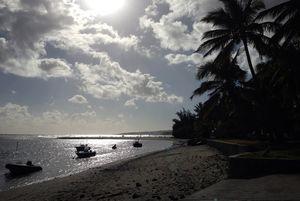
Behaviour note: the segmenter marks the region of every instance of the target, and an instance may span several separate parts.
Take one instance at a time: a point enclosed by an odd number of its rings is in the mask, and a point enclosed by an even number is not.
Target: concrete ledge
[[[229,141],[224,140],[220,140],[208,139],[207,142],[208,145],[217,149],[225,155],[228,156],[241,153],[248,152],[256,151],[264,149],[265,146],[263,144],[243,145],[244,144],[233,143]]]
[[[251,179],[232,179],[224,180],[220,182],[202,190],[193,194],[185,199],[183,201],[300,201],[300,175],[298,174],[292,175],[271,175],[263,177]]]
[[[241,153],[243,154],[232,155],[234,156],[229,156],[229,177],[232,178],[252,178],[264,175],[272,174],[276,174],[280,173],[281,174],[300,173],[300,160],[296,159],[281,159],[261,158],[257,158],[245,157],[243,156],[249,153]]]

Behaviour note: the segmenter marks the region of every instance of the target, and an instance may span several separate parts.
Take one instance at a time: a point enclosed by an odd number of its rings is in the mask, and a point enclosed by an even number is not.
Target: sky
[[[176,117],[175,113],[184,107],[192,110],[195,104],[206,99],[201,97],[190,100],[193,91],[200,83],[195,78],[195,73],[198,66],[212,59],[214,55],[204,58],[199,54],[193,53],[201,43],[201,37],[204,32],[211,29],[211,25],[200,22],[201,18],[221,5],[218,0],[12,0],[0,0],[0,133],[5,134],[106,134],[134,131],[167,130],[172,128],[172,119]],[[257,63],[261,60],[253,48],[251,52],[253,61]],[[281,0],[265,0],[267,7],[277,4]],[[239,61],[242,66],[246,66],[246,60],[242,56]]]

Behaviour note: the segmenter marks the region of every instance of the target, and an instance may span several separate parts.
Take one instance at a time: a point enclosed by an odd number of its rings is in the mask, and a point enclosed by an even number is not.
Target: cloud
[[[69,114],[61,112],[57,110],[52,110],[54,111],[47,111],[42,113],[42,118],[40,118],[40,120],[41,122],[38,123],[47,123],[45,122],[52,124],[50,123],[55,124],[60,122],[64,122],[69,116]]]
[[[94,51],[98,51],[106,45],[115,45],[123,50],[127,51],[131,49],[142,55],[149,57],[152,55],[151,51],[140,44],[140,39],[136,36],[131,34],[128,36],[120,36],[118,32],[112,27],[100,21],[83,10],[74,1],[54,0],[51,1],[47,0],[20,0],[16,1],[4,0],[0,2],[0,68],[3,72],[25,77],[57,78],[58,77],[68,77],[72,76],[72,66],[63,59],[49,57],[49,53],[47,47],[50,43],[58,48],[63,49],[74,45],[86,49],[91,49]]]
[[[184,51],[195,50],[199,45],[202,33],[210,28],[210,25],[199,22],[202,17],[207,13],[207,10],[210,10],[215,7],[217,0],[204,0],[200,1],[188,0],[184,1],[180,0],[153,0],[151,5],[148,6],[145,10],[145,15],[140,18],[140,28],[153,32],[155,38],[159,40],[162,48],[171,50],[176,51],[182,50]],[[169,7],[169,11],[167,14],[160,16],[159,20],[156,20],[152,17],[158,15],[158,7],[162,4],[167,4]],[[184,22],[183,18],[188,18],[189,23]],[[193,24],[190,28],[189,24]]]
[[[108,25],[104,23],[100,24],[96,24],[90,24],[86,25],[79,31],[82,36],[89,40],[90,46],[93,47],[101,46],[103,44],[115,44],[126,50],[128,50],[131,48],[135,48],[138,46],[139,40],[136,36],[132,35],[131,35],[127,37],[121,37],[116,30],[113,29],[113,27]]]
[[[0,117],[1,121],[24,121],[29,119],[30,117],[31,119],[31,115],[28,110],[28,106],[22,106],[12,103],[8,102],[10,103],[8,103],[2,107],[0,107]]]
[[[141,99],[150,102],[164,102],[171,103],[182,102],[183,98],[175,95],[170,95],[165,92],[161,82],[155,81],[155,77],[148,74],[144,74],[139,71],[131,72],[127,71],[120,66],[119,63],[112,61],[106,54],[102,53],[97,55],[99,59],[99,63],[95,65],[89,65],[81,63],[78,63],[75,65],[78,72],[77,77],[81,79],[81,87],[82,91],[91,95],[99,99],[118,99],[122,96],[125,96],[137,99]]]
[[[77,133],[98,133],[100,129],[102,133],[103,132],[118,132],[123,129],[129,130],[123,114],[118,114],[115,118],[103,119],[98,116],[95,111],[90,109],[84,112],[76,113],[67,113],[60,110],[49,110],[38,114],[34,114],[30,113],[28,106],[24,105],[20,105],[12,103],[8,103],[3,106],[0,106],[0,133],[10,134],[11,133],[17,134],[32,133],[41,134],[41,130],[43,134],[53,134],[68,133],[72,134]]]
[[[43,58],[46,54],[45,46],[46,46],[47,37],[62,29],[67,28],[74,23],[74,19],[70,14],[67,3],[58,0],[50,1],[43,0],[39,1],[27,0],[16,1],[13,3],[5,0],[0,3],[0,33],[2,33],[0,37],[0,69],[6,73],[10,73],[21,76],[28,77],[57,77],[69,75],[69,73],[65,74],[66,72],[62,71],[62,75],[57,74],[57,72],[48,74],[45,70],[40,68],[44,66],[45,59]]]
[[[174,65],[184,63],[188,63],[197,64],[197,65],[202,63],[204,59],[200,54],[196,54],[196,53],[191,55],[179,54],[169,54],[165,56],[165,59],[167,59],[169,64],[170,65]]]
[[[46,59],[41,59],[39,65],[40,70],[41,68],[42,73],[41,77],[68,77],[72,75],[72,70],[70,66],[64,61],[60,59],[57,59],[50,58]]]
[[[134,107],[135,109],[139,109],[138,108],[135,102],[135,99],[129,99],[131,100],[127,100],[124,104],[124,106],[130,107]]]
[[[70,101],[68,102],[79,104],[87,104],[88,102],[86,98],[84,96],[80,95],[75,95],[67,100]]]

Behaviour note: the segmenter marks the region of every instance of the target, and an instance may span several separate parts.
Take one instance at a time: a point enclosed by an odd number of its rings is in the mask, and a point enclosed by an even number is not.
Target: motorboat
[[[136,140],[133,144],[133,147],[138,147],[136,148],[142,147],[142,143],[141,142],[140,143],[138,139],[137,142]]]
[[[10,174],[19,175],[28,174],[34,172],[41,171],[42,169],[42,167],[41,166],[33,165],[31,161],[27,161],[27,163],[25,164],[15,164],[9,163],[5,165],[5,168],[10,169],[8,170],[12,173]]]
[[[91,146],[90,148],[87,144],[83,145],[85,144],[82,144],[79,146],[74,147],[76,148],[76,151],[75,152],[79,159],[80,158],[86,158],[91,157],[96,155],[96,151],[91,150]]]
[[[77,152],[78,151],[90,150],[90,147],[86,144],[80,144],[80,145],[75,147]]]

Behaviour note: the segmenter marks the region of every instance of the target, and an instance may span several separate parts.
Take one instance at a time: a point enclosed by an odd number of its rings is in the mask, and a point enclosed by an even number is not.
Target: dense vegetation
[[[250,138],[274,141],[281,141],[285,139],[299,139],[300,125],[300,67],[299,63],[300,49],[300,0],[290,0],[266,10],[263,1],[257,0],[220,0],[224,6],[207,14],[202,21],[213,25],[214,29],[203,34],[202,43],[196,51],[205,57],[212,54],[216,55],[215,59],[203,65],[198,68],[197,79],[202,83],[193,93],[192,97],[205,95],[209,98],[204,102],[199,103],[192,112],[184,110],[177,112],[179,119],[174,119],[173,132],[174,136],[179,138],[208,137],[213,136],[222,138],[227,137]],[[261,63],[253,64],[249,48],[254,48],[262,58]],[[241,66],[238,57],[245,57],[248,66]]]

